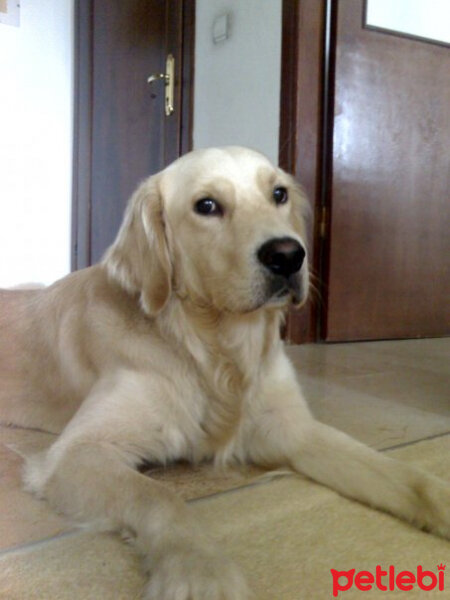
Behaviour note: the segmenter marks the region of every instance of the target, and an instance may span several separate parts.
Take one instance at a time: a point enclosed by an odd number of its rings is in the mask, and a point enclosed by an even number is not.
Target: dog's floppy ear
[[[148,315],[154,316],[164,308],[170,296],[172,272],[171,263],[165,232],[165,227],[163,215],[163,205],[158,186],[158,177],[154,176],[144,182],[136,191],[130,199],[121,228],[113,245],[107,250],[104,259],[109,275],[131,293],[139,293],[141,306]]]

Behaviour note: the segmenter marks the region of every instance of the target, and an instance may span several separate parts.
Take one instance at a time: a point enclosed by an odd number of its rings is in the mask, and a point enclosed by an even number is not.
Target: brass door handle
[[[155,73],[150,75],[147,80],[147,84],[151,84],[160,80],[164,80],[165,90],[165,112],[166,116],[170,116],[174,111],[174,90],[175,68],[175,60],[172,54],[168,54],[166,62],[166,73]]]
[[[165,79],[166,81],[168,80],[168,76],[166,74],[162,73],[157,73],[150,75],[147,80],[147,81],[149,84],[161,79]]]

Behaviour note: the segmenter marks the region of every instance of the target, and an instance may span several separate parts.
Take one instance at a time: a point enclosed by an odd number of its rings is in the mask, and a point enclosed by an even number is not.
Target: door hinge
[[[322,206],[320,210],[319,232],[319,235],[321,239],[325,239],[327,235],[328,225],[328,210],[327,206]]]

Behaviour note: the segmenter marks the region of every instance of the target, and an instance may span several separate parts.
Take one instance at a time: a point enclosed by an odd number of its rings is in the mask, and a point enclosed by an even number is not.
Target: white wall
[[[278,161],[280,72],[281,66],[281,0],[196,0],[195,98],[194,105],[194,148],[233,144],[250,146],[264,153],[274,162]],[[226,13],[230,15],[230,38],[218,44],[212,42],[212,29],[215,18]]]
[[[73,0],[21,0],[20,27],[0,25],[0,286],[7,286],[26,281],[49,283],[70,271],[70,233],[71,199],[73,86]]]

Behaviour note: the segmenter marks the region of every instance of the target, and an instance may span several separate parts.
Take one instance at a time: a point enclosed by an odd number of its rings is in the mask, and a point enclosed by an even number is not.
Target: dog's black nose
[[[306,255],[305,251],[301,244],[296,240],[288,237],[282,238],[274,238],[269,240],[262,245],[258,251],[257,255],[260,262],[274,274],[287,278],[300,270]]]

